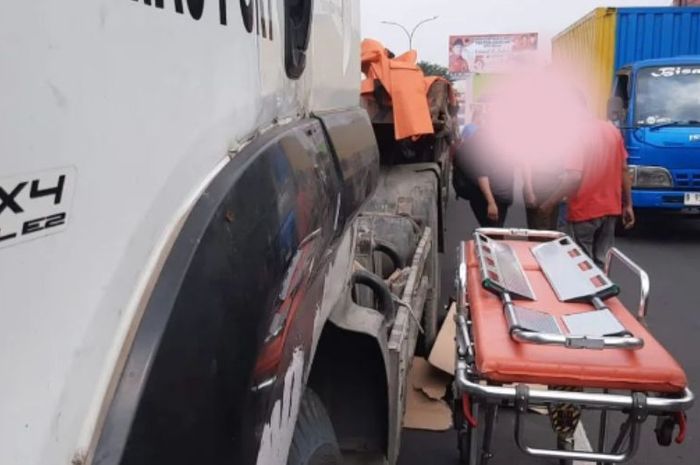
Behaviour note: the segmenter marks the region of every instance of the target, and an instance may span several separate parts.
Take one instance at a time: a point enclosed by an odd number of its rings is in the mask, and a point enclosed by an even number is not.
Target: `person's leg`
[[[567,222],[568,210],[568,206],[566,202],[561,202],[558,209],[559,215],[557,221],[557,227],[556,229],[564,232],[568,234],[572,234],[571,229],[571,223]]]
[[[597,228],[598,230],[599,220],[588,220],[590,221],[573,222],[569,225],[572,236],[575,241],[583,250],[588,256],[594,259],[594,244]]]
[[[471,209],[477,221],[481,227],[489,226],[489,221],[487,213],[487,201],[483,195],[473,195],[469,201]]]
[[[538,210],[537,208],[526,207],[526,220],[528,229],[539,229],[537,220]]]
[[[550,214],[545,216],[543,224],[543,229],[554,231],[558,230],[559,225],[560,205],[556,205],[552,210]]]
[[[559,226],[558,222],[559,218],[559,204],[548,214],[544,214],[539,210],[539,206],[548,199],[549,199],[558,186],[558,183],[549,175],[541,176],[535,180],[535,193],[538,204],[533,213],[532,227],[528,224],[531,229],[544,230],[557,230]]]
[[[497,203],[499,213],[497,222],[496,222],[495,226],[500,228],[504,227],[505,222],[507,217],[507,213],[510,206],[510,204],[498,202]]]
[[[615,230],[617,219],[617,217],[612,216],[608,216],[601,219],[601,223],[595,234],[593,249],[593,254],[594,260],[599,267],[603,268],[604,264],[606,260],[608,251],[614,246]]]
[[[527,225],[529,229],[540,230],[551,230],[555,231],[558,230],[559,206],[557,206],[548,214],[541,213],[538,208],[526,208],[527,220]]]

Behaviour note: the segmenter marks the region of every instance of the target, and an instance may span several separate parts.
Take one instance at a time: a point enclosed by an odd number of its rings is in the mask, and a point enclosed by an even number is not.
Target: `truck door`
[[[623,104],[623,113],[619,125],[622,127],[630,126],[629,116],[631,89],[631,68],[623,68],[617,72],[614,81],[612,95],[614,97],[621,97]]]

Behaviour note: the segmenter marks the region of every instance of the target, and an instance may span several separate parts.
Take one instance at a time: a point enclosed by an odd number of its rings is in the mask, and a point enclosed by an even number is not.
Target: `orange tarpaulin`
[[[426,78],[420,68],[416,65],[417,55],[413,50],[405,53],[395,58],[389,58],[388,52],[380,42],[370,39],[365,39],[362,43],[362,70],[366,77],[363,81],[361,87],[361,94],[372,94],[375,89],[375,81],[378,80],[391,98],[396,140],[434,133],[427,96],[428,91],[435,80],[442,78],[432,77]]]

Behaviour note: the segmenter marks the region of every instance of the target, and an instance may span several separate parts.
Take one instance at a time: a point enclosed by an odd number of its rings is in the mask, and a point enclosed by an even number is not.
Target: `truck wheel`
[[[321,400],[312,390],[307,388],[302,399],[287,463],[289,465],[340,465],[342,461],[339,447],[331,420]]]

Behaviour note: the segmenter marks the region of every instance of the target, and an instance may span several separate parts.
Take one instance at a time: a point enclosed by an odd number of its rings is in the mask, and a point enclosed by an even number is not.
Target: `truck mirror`
[[[607,116],[610,121],[621,121],[624,113],[624,104],[622,98],[618,96],[615,96],[608,99],[607,108]]]

